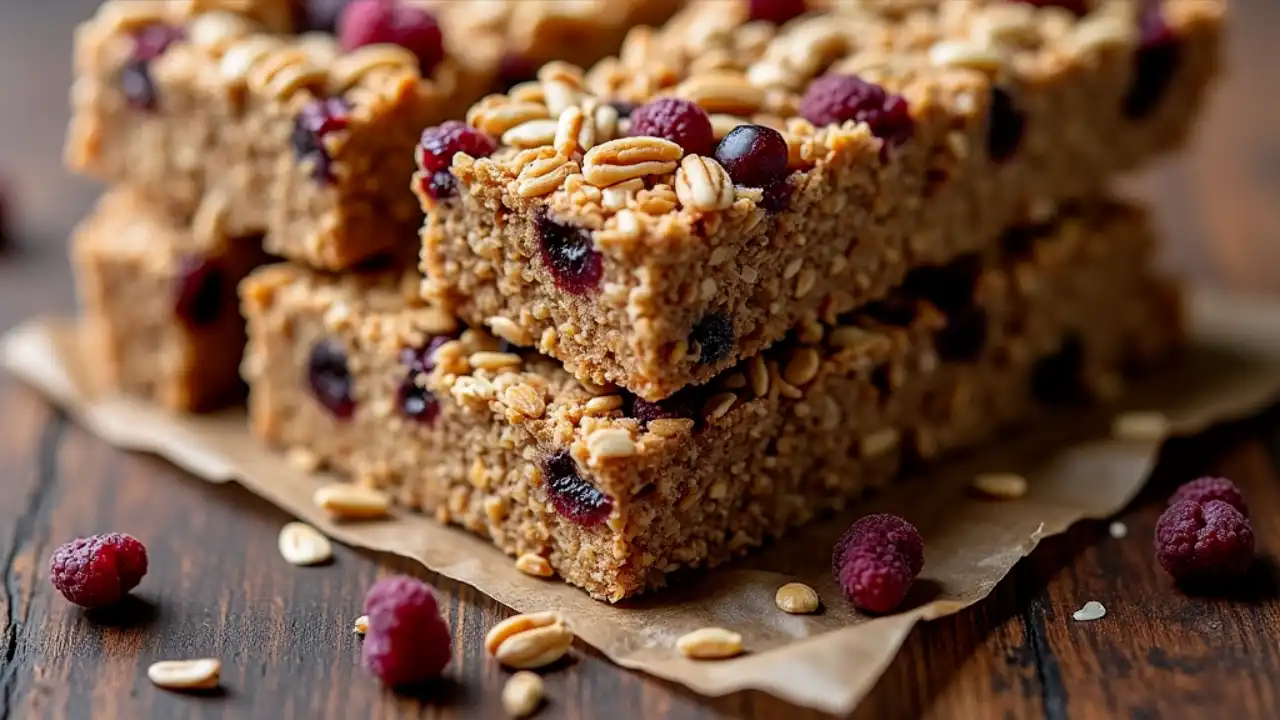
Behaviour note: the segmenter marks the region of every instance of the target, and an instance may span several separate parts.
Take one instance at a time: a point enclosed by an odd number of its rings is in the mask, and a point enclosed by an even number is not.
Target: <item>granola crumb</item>
[[[1072,616],[1074,620],[1084,622],[1096,620],[1100,619],[1106,615],[1106,609],[1102,604],[1096,601],[1088,601],[1082,608],[1074,612]]]
[[[542,703],[544,695],[544,685],[542,679],[537,674],[527,671],[521,671],[512,675],[504,686],[501,697],[503,706],[508,715],[514,718],[523,718],[532,715]]]

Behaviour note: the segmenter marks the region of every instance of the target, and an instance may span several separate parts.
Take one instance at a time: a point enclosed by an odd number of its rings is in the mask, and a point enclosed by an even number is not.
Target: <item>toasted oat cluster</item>
[[[975,250],[1019,219],[1043,217],[1064,201],[1095,194],[1108,177],[1179,145],[1189,131],[1215,69],[1222,5],[1215,0],[1176,0],[1139,6],[1124,0],[1105,0],[1087,8],[990,0],[942,0],[932,3],[833,4],[831,11],[801,14],[782,25],[749,16],[760,3],[696,0],[661,29],[635,28],[618,54],[585,72],[558,62],[542,67],[536,80],[485,98],[467,112],[467,125],[488,139],[490,150],[480,155],[439,145],[434,127],[423,134],[414,189],[429,217],[423,229],[424,294],[474,324],[518,328],[508,339],[550,353],[584,381],[616,383],[652,401],[712,376],[776,341],[802,319],[841,312],[881,297],[921,263],[941,262]]]

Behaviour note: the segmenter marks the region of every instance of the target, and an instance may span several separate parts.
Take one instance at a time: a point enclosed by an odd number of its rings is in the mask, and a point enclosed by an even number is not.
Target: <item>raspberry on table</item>
[[[891,147],[901,145],[913,137],[915,129],[907,101],[899,95],[889,93],[880,86],[866,81],[856,75],[842,74],[829,74],[815,79],[809,86],[800,102],[799,114],[814,125],[820,126],[854,121],[867,124],[873,134]]]
[[[464,152],[473,157],[478,158],[489,157],[496,149],[496,144],[489,136],[459,121],[451,120],[423,131],[416,153],[417,162],[421,170],[427,173],[433,173],[448,169],[456,153]]]
[[[768,187],[781,180],[788,174],[789,151],[785,140],[779,132],[766,126],[744,124],[736,127],[725,136],[715,149],[714,157],[726,170],[735,184],[750,187]]]
[[[147,571],[148,563],[145,546],[134,537],[121,533],[108,533],[74,540],[59,547],[52,556],[50,566],[50,578],[52,583],[68,601],[87,608],[96,608],[115,604],[140,583]]]
[[[1241,575],[1248,569],[1253,560],[1255,540],[1250,521],[1233,506],[1221,500],[1211,499],[1202,503],[1189,500],[1178,502],[1167,509],[1157,523],[1155,534],[1156,557],[1161,566],[1178,581],[1227,579]]]
[[[1169,505],[1187,501],[1198,503],[1204,503],[1210,500],[1219,500],[1225,502],[1235,508],[1245,517],[1249,517],[1249,509],[1238,487],[1230,480],[1224,477],[1202,477],[1182,485],[1174,492],[1169,501]]]
[[[671,97],[662,97],[635,108],[631,113],[630,135],[660,137],[671,141],[681,146],[686,154],[708,155],[712,150],[715,142],[713,129],[708,115],[700,106],[688,100]]]
[[[847,598],[862,610],[880,613],[889,612],[901,604],[924,563],[923,540],[915,526],[900,517],[887,514],[874,514],[860,519],[851,526],[835,545],[832,556],[833,575]]]
[[[353,0],[341,10],[337,25],[339,45],[345,52],[368,45],[385,43],[398,45],[412,52],[418,59],[420,74],[427,77],[444,58],[444,43],[442,30],[435,16],[423,8],[402,3],[398,0]]]
[[[392,686],[412,685],[439,676],[451,659],[451,638],[448,627],[440,615],[437,599],[432,589],[423,582],[407,576],[393,576],[376,582],[367,593],[363,608],[368,620],[362,651],[364,666],[385,684]]]

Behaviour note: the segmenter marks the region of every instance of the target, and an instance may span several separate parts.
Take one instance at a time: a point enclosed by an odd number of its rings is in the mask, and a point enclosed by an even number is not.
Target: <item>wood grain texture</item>
[[[0,379],[0,718],[226,718],[501,717],[499,691],[508,674],[482,655],[482,634],[509,611],[478,593],[395,558],[338,548],[333,564],[314,568],[289,567],[275,552],[276,532],[290,518],[237,487],[212,487],[154,459],[117,452],[87,434],[7,376]],[[1084,523],[1045,543],[975,608],[919,628],[858,713],[857,718],[1069,718],[1280,717],[1280,500],[1280,415],[1278,411],[1170,447],[1150,488],[1122,516],[1130,531],[1124,539],[1111,538],[1104,523]],[[1235,1],[1227,79],[1192,152],[1126,184],[1158,206],[1171,264],[1197,279],[1257,293],[1280,291],[1280,18],[1276,0]],[[0,9],[0,171],[16,177],[21,213],[16,249],[0,255],[0,330],[35,312],[65,312],[74,306],[63,238],[90,205],[95,190],[59,170],[72,28],[96,3],[91,0],[10,0]],[[1151,534],[1164,499],[1176,483],[1212,470],[1241,481],[1252,502],[1262,561],[1245,587],[1218,597],[1186,597],[1151,562]],[[350,632],[366,588],[378,577],[401,571],[421,576],[440,589],[457,643],[448,679],[412,698],[381,690],[359,667],[359,640]],[[666,683],[617,669],[582,646],[564,668],[546,675],[548,703],[542,717],[816,718],[757,692],[706,700]],[[116,529],[131,531],[147,541],[153,564],[135,602],[107,614],[85,614],[63,601],[48,584],[46,561],[56,545],[77,535]],[[223,658],[225,691],[201,696],[176,695],[151,687],[144,669],[153,660],[207,655]],[[1088,600],[1102,601],[1109,615],[1096,623],[1074,623],[1069,615]]]

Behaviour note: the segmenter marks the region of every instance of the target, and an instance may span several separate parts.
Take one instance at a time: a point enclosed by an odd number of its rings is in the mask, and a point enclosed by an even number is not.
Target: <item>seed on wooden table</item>
[[[533,669],[553,663],[566,653],[574,640],[574,635],[559,612],[553,611],[540,612],[513,616],[493,627],[487,634],[485,640],[485,649],[503,665],[517,669]]]
[[[1096,601],[1088,601],[1082,608],[1074,612],[1072,618],[1077,621],[1091,621],[1099,619],[1106,615],[1106,609],[1102,604]]]
[[[163,688],[177,690],[211,689],[219,685],[221,664],[218,659],[206,659],[162,661],[151,664],[147,671],[149,679],[156,685]]]
[[[390,511],[390,499],[388,495],[378,490],[349,484],[333,484],[318,488],[313,497],[314,503],[335,517],[342,519],[369,519],[383,517]]]
[[[280,553],[289,563],[300,566],[315,565],[329,561],[332,557],[332,548],[328,539],[312,526],[301,522],[290,522],[283,527],[278,538],[278,545]]]
[[[515,564],[517,569],[521,572],[528,575],[539,577],[550,577],[554,575],[554,571],[547,560],[542,556],[531,553],[525,553],[518,557]]]
[[[984,473],[976,476],[972,483],[972,488],[981,495],[996,499],[1011,500],[1023,497],[1026,493],[1028,488],[1026,478],[1013,473]]]
[[[537,674],[526,671],[521,671],[512,675],[503,688],[501,698],[504,709],[511,717],[522,718],[530,716],[537,710],[543,699],[544,693],[543,681]]]
[[[820,605],[819,597],[815,590],[809,586],[802,583],[788,583],[778,589],[775,596],[775,604],[780,610],[792,614],[807,614],[816,611]]]
[[[689,633],[679,638],[676,644],[679,651],[687,657],[698,659],[722,659],[734,657],[743,651],[741,634],[723,628],[715,627],[705,627]]]
[[[355,620],[353,632],[363,635],[368,633],[368,625],[369,619],[367,615],[363,615]]]

